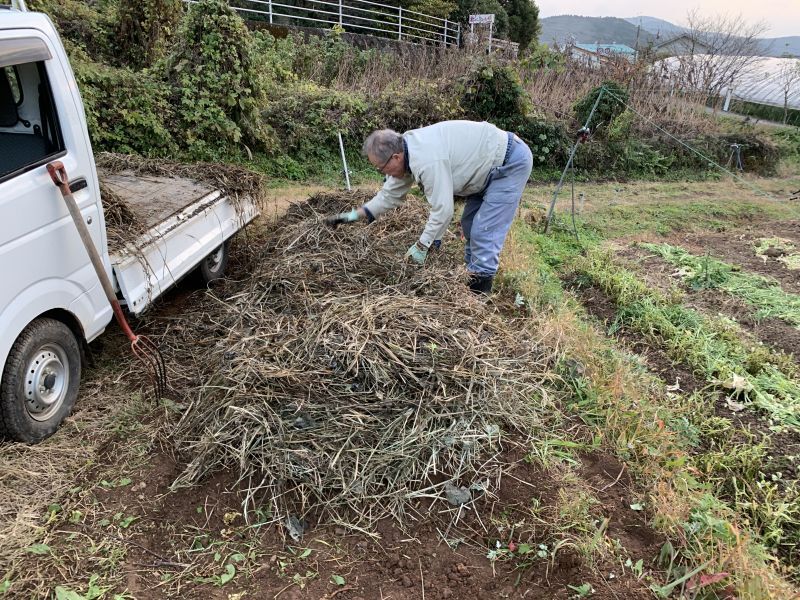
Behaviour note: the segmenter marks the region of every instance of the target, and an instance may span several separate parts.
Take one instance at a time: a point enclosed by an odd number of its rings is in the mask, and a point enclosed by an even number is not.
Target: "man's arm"
[[[329,226],[335,228],[342,224],[352,223],[362,219],[371,222],[387,211],[400,205],[413,183],[413,178],[409,175],[404,178],[388,177],[380,191],[368,202],[359,208],[326,217],[323,221]]]
[[[368,217],[374,219],[388,211],[400,205],[404,200],[414,181],[412,176],[409,174],[402,178],[388,177],[380,191],[369,201],[362,208]]]

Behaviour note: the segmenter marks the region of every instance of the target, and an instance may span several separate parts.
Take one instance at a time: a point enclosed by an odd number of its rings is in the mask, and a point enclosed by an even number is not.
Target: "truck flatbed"
[[[137,175],[132,172],[109,173],[100,168],[97,173],[102,183],[124,201],[138,223],[149,228],[158,224],[179,211],[214,192],[213,188],[196,181],[185,178]]]
[[[114,194],[118,201],[122,201],[136,222],[131,228],[123,246],[114,249],[110,256],[117,286],[129,311],[136,315],[145,310],[156,298],[196,267],[201,258],[210,255],[224,244],[228,238],[258,215],[258,211],[251,198],[238,198],[234,201],[219,190],[189,178],[143,175],[122,171],[113,174],[99,170],[99,176],[103,186]]]

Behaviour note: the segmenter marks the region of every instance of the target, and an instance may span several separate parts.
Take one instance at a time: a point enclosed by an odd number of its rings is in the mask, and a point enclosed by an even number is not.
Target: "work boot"
[[[484,275],[472,274],[470,278],[469,287],[471,291],[477,294],[481,294],[490,295],[492,290],[494,276],[488,275]]]

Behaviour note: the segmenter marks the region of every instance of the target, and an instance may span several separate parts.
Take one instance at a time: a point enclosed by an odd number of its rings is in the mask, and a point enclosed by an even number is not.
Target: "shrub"
[[[521,137],[530,147],[533,157],[534,168],[545,167],[562,167],[566,161],[569,145],[569,141],[565,132],[560,124],[533,117],[527,117],[514,124],[507,128]]]
[[[79,61],[73,61],[74,72],[80,88],[90,135],[94,149],[126,153],[139,153],[145,155],[165,155],[175,151],[176,145],[167,126],[174,116],[173,109],[169,101],[170,91],[167,85],[153,77],[150,73],[108,67],[98,63]]]
[[[465,89],[461,102],[468,117],[473,119],[490,121],[502,128],[506,128],[510,124],[516,124],[528,117],[532,109],[530,98],[521,83],[517,73],[511,66],[502,66],[492,62],[478,66],[467,78]]]
[[[628,93],[618,83],[611,81],[605,81],[602,85],[592,89],[589,93],[577,102],[573,107],[578,121],[582,125],[586,124],[591,113],[592,117],[589,126],[593,131],[597,129],[606,128],[624,111],[628,102]],[[592,110],[600,95],[603,90],[602,96],[593,114]]]
[[[366,117],[367,105],[363,97],[355,93],[332,90],[313,83],[306,82],[284,87],[280,91],[276,89],[264,108],[262,115],[264,123],[272,128],[280,142],[282,152],[301,160],[327,158],[330,153],[338,151],[337,131],[348,140],[360,144],[362,139],[371,130],[371,124]]]
[[[378,52],[373,49],[362,50],[353,46],[342,39],[342,30],[326,30],[323,36],[311,36],[303,42],[299,36],[293,36],[293,55],[292,70],[300,79],[308,79],[325,86],[331,85],[340,75],[341,69],[347,69],[349,78],[354,78],[363,73],[371,61],[379,60]]]
[[[131,67],[138,68],[151,65],[161,57],[183,14],[182,0],[118,0],[116,31],[114,43],[118,51],[117,56]]]
[[[404,82],[390,86],[369,105],[370,120],[381,128],[390,128],[400,132],[425,126],[441,121],[462,118],[465,114],[460,105],[458,95],[453,93],[452,84],[448,82],[417,81],[410,85]]]
[[[77,0],[28,0],[27,5],[29,10],[47,13],[53,21],[64,43],[67,48],[77,47],[85,51],[92,60],[102,61],[116,64],[110,41],[113,36],[114,24],[114,15],[112,11],[98,10],[84,2]]]
[[[242,143],[251,145],[258,149],[269,149],[271,140],[268,130],[262,125],[258,108],[264,97],[253,38],[241,18],[222,0],[201,0],[191,6],[177,33],[173,50],[163,64],[165,76],[173,88],[172,98],[177,114],[175,133],[183,135],[182,143],[197,157],[213,156],[219,152],[236,152]]]

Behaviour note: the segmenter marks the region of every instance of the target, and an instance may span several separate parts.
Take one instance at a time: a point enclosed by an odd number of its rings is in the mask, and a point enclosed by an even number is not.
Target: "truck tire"
[[[207,285],[214,281],[222,278],[228,263],[230,242],[227,240],[207,256],[200,264],[198,268],[198,273],[202,282]]]
[[[0,390],[0,436],[27,443],[36,443],[52,435],[71,411],[77,398],[81,373],[81,351],[79,343],[71,329],[62,322],[48,318],[38,318],[30,323],[17,339],[11,349],[3,372]]]

